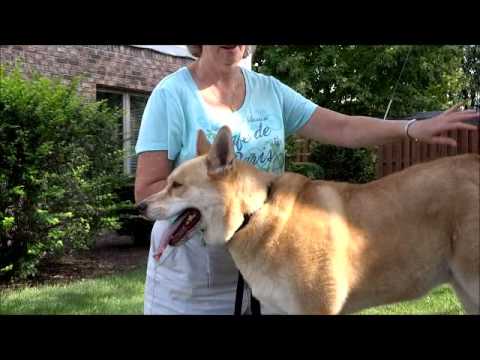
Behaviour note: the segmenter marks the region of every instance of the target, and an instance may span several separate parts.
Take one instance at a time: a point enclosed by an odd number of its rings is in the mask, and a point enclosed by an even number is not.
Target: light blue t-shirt
[[[240,108],[228,116],[219,117],[203,100],[188,68],[183,67],[162,80],[154,89],[147,103],[142,120],[135,150],[137,154],[147,151],[167,150],[169,159],[174,161],[174,167],[196,156],[196,144],[197,130],[202,129],[212,144],[218,130],[225,125],[229,126],[232,132],[235,150],[237,158],[248,162],[263,170],[278,173],[284,172],[285,154],[285,138],[299,129],[309,120],[316,108],[314,103],[273,77],[264,75],[242,68],[246,84],[246,93],[244,102]]]

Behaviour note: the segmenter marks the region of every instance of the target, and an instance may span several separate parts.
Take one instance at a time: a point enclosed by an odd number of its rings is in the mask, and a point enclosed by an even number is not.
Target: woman
[[[285,138],[292,133],[325,143],[351,148],[384,144],[409,136],[425,143],[456,145],[456,140],[438,135],[447,130],[477,128],[461,122],[473,118],[475,114],[458,112],[453,108],[434,118],[420,122],[390,121],[361,116],[349,116],[320,107],[271,76],[266,76],[241,68],[238,63],[254,50],[252,46],[242,45],[205,45],[188,47],[192,54],[197,57],[196,61],[168,76],[159,83],[150,97],[144,112],[136,148],[138,156],[135,195],[137,203],[148,196],[161,190],[172,169],[184,161],[195,157],[197,129],[204,129],[211,142],[220,126],[228,125],[232,131],[237,158],[247,161],[264,170],[280,173],[284,170],[284,154]],[[167,225],[166,221],[156,221],[152,231],[152,238],[147,270],[144,314],[233,314],[238,273],[226,248],[211,248],[204,245],[199,232],[181,247],[168,247],[158,259],[154,255],[160,238]],[[263,313],[268,313],[268,309],[261,308]],[[243,311],[248,311],[246,302]]]

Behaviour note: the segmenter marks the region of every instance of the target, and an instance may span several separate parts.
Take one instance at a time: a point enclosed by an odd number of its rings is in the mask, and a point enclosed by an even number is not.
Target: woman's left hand
[[[415,138],[419,141],[431,144],[444,144],[456,147],[457,143],[455,139],[448,137],[445,133],[452,130],[470,130],[475,131],[479,129],[475,125],[463,123],[466,121],[475,119],[480,121],[480,113],[473,110],[465,111],[458,111],[462,104],[458,104],[439,115],[430,119],[418,121],[411,125],[408,132],[411,137]]]

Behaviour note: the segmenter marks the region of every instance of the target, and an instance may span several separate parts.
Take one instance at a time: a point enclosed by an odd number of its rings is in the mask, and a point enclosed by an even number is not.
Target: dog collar
[[[247,226],[251,218],[259,209],[258,208],[255,212],[248,214],[250,213],[247,213],[243,214],[244,219],[242,223],[238,229],[237,229],[233,235],[234,236],[242,229]],[[271,195],[272,185],[270,182],[267,187],[267,195],[265,200],[264,203],[265,205],[269,200]]]

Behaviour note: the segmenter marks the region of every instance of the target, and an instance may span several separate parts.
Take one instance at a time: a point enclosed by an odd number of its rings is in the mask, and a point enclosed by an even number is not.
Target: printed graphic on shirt
[[[262,170],[279,174],[283,172],[285,160],[284,153],[284,130],[282,126],[275,127],[274,125],[279,121],[272,121],[268,115],[257,116],[250,116],[246,117],[246,122],[248,126],[237,127],[228,124],[232,131],[232,138],[237,158],[247,162]],[[212,143],[217,133],[221,126],[217,125],[212,125],[206,131],[207,138]]]

